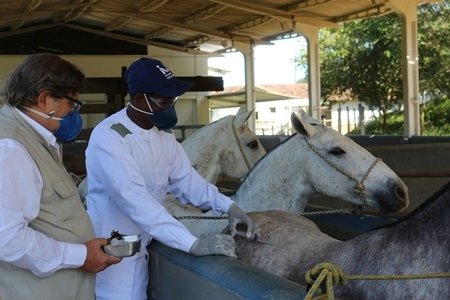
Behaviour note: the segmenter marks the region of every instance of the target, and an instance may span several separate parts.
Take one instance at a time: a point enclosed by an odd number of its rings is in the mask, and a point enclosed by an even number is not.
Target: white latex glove
[[[192,246],[189,253],[195,256],[220,255],[232,257],[236,257],[235,250],[235,243],[234,239],[230,235],[220,234],[201,236]]]

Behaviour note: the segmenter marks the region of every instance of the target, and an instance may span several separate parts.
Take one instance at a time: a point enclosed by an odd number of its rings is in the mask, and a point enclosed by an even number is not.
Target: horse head
[[[308,146],[304,147],[308,153],[308,158],[305,162],[308,180],[316,192],[332,197],[339,198],[358,205],[374,207],[385,213],[403,211],[408,205],[408,189],[401,179],[387,165],[349,138],[329,128],[322,125],[303,111],[300,111],[300,117],[294,113],[290,116],[292,124],[298,134],[297,138],[301,140]]]
[[[256,135],[249,129],[246,122],[254,110],[247,112],[245,106],[242,106],[235,116],[227,116],[209,124],[203,127],[188,138],[182,144],[191,161],[192,164],[202,176],[210,182],[215,183],[219,175],[224,175],[234,179],[240,179],[244,177],[258,160],[265,155],[266,152]]]

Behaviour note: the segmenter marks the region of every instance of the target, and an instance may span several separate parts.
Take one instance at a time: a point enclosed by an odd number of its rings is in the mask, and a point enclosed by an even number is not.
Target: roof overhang
[[[51,1],[17,0],[15,1],[0,1],[0,54],[26,54],[38,52],[41,46],[40,37],[45,38],[45,34],[39,35],[42,30],[58,27],[82,31],[104,37],[140,45],[155,46],[198,55],[217,54],[223,51],[233,49],[233,43],[239,41],[250,42],[255,45],[264,44],[297,31],[296,28],[302,24],[315,26],[319,28],[339,26],[342,22],[381,15],[392,11],[389,0],[272,0],[255,2],[232,0],[154,0],[150,1],[116,0],[101,1],[97,0],[55,0]],[[90,54],[82,52],[87,48],[78,48],[77,44],[57,43],[58,40],[72,40],[62,29],[60,36],[53,37],[56,54]],[[35,42],[22,46],[17,38],[24,34],[35,33]],[[13,37],[16,48],[7,45]],[[86,40],[91,43],[96,41]]]

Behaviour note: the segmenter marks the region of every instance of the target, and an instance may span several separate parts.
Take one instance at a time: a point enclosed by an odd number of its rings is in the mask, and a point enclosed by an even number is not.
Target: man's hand
[[[218,255],[222,255],[232,257],[236,257],[235,250],[235,242],[233,238],[229,235],[221,234],[216,234],[214,235],[201,236],[192,246],[189,252],[191,254],[197,256]]]
[[[236,228],[237,224],[246,224],[247,227],[246,236],[248,240],[255,240],[260,233],[259,227],[255,224],[253,222],[248,215],[244,212],[234,203],[230,207],[228,212],[229,220],[229,227],[231,232],[231,236],[234,237],[236,234],[237,230]]]
[[[87,250],[87,254],[86,259],[81,269],[86,272],[92,273],[96,273],[101,271],[105,269],[111,265],[119,263],[122,259],[122,258],[111,256],[107,254],[103,251],[102,246],[107,245],[107,239],[103,238],[95,238],[85,243]]]

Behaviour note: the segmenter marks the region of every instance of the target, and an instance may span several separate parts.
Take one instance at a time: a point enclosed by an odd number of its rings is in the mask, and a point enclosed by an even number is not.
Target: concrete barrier
[[[189,299],[202,300],[226,300],[251,299],[278,300],[303,299],[306,294],[304,287],[296,283],[274,275],[256,268],[236,259],[222,256],[214,256],[196,257],[177,250],[172,249],[156,241],[152,241],[148,248],[150,256],[149,269],[148,299],[165,300],[185,300]]]

